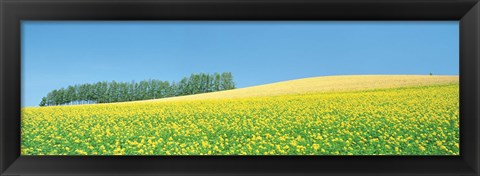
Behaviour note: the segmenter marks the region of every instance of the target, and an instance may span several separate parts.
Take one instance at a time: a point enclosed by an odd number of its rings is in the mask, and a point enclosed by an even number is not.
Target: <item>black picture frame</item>
[[[480,171],[479,115],[480,21],[480,5],[477,0],[136,0],[0,0],[0,37],[1,41],[0,58],[0,175],[171,175],[323,175],[479,175]],[[454,156],[84,156],[20,156],[21,45],[20,24],[21,20],[252,20],[256,21],[267,20],[407,20],[460,20],[460,156]]]

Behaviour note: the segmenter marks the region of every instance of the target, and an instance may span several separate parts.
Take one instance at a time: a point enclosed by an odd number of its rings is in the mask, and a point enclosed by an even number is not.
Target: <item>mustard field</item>
[[[346,76],[344,77],[324,77],[296,80],[261,86],[211,93],[147,101],[88,105],[39,107],[22,108],[21,135],[21,155],[459,155],[459,87],[458,76]]]

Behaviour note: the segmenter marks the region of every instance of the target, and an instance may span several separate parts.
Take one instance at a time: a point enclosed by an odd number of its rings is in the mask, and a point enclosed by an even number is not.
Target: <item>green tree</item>
[[[46,106],[47,105],[47,101],[46,97],[42,97],[42,99],[39,105],[40,106]]]
[[[235,87],[235,83],[233,81],[233,77],[231,73],[232,72],[223,72],[221,75],[220,88],[221,86],[220,90],[225,90],[234,89]]]
[[[221,74],[217,73],[211,74],[204,73],[192,74],[188,77],[182,78],[178,83],[151,79],[138,82],[118,82],[114,81],[108,82],[104,81],[91,84],[79,84],[65,88],[55,89],[48,93],[46,97],[43,97],[39,105],[42,106],[63,105],[72,104],[81,104],[119,102],[152,99],[193,94],[210,92],[222,90],[227,90],[235,88],[235,84],[233,81],[233,75],[229,72],[225,72]]]

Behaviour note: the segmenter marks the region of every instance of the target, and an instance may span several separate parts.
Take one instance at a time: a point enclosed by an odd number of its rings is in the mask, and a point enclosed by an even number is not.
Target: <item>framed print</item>
[[[3,0],[1,4],[1,54],[1,175],[40,175],[63,174],[90,175],[162,175],[175,174],[186,175],[225,174],[248,175],[371,175],[479,175],[478,133],[479,5],[474,0],[451,1],[320,1],[165,1],[161,0],[133,1],[75,1],[23,1]]]

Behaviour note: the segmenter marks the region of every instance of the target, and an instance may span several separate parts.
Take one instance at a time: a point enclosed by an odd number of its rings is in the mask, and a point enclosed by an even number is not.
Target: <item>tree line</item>
[[[178,82],[171,82],[152,79],[138,82],[118,82],[114,81],[108,82],[104,81],[91,84],[87,83],[74,85],[63,88],[53,90],[43,97],[39,105],[40,106],[70,105],[77,104],[87,104],[102,103],[121,102],[152,99],[188,95],[225,90],[234,89],[235,85],[232,74],[229,72],[222,72],[224,73],[205,74],[207,73],[192,74],[188,77],[185,77]]]

